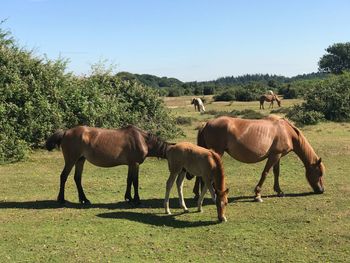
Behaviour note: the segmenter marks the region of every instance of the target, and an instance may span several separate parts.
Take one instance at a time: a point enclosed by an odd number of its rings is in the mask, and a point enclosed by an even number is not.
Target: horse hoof
[[[220,218],[219,221],[220,223],[227,222],[227,221],[226,217],[222,217],[224,218]]]
[[[197,212],[202,213],[203,211],[203,209],[199,208],[198,207]]]
[[[86,199],[87,200],[82,200],[79,202],[83,205],[91,205],[91,202],[90,201]]]
[[[170,211],[166,211],[165,214],[170,215],[171,215],[171,212]]]
[[[279,197],[285,197],[285,194],[282,192],[278,192],[277,195]]]
[[[263,202],[263,199],[261,197],[257,197],[253,200],[256,202]]]
[[[188,209],[184,209],[184,213],[189,213],[189,210]]]

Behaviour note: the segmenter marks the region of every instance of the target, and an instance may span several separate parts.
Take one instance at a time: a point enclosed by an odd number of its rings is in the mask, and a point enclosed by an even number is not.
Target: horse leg
[[[208,188],[207,189],[207,185],[205,183],[204,186],[203,186],[201,194],[198,200],[198,212],[202,212],[203,211],[202,206],[203,200]]]
[[[196,177],[195,183],[193,189],[193,193],[195,194],[194,199],[197,200],[198,200],[199,196],[200,196],[200,192],[203,191],[204,182],[203,181],[201,177]]]
[[[268,158],[267,162],[261,175],[261,177],[256,187],[255,188],[255,201],[260,202],[262,202],[263,201],[261,197],[261,189],[263,184],[265,180],[267,175],[272,167],[278,162],[281,156],[280,154],[276,155],[270,155]]]
[[[57,199],[58,202],[62,204],[66,203],[65,202],[64,194],[65,188],[65,184],[67,180],[68,176],[74,165],[74,163],[67,163],[66,161],[64,168],[61,173],[60,178],[60,186],[59,193]]]
[[[134,197],[133,202],[136,204],[140,204],[140,199],[138,191],[139,185],[139,165],[137,162],[136,164],[132,166],[133,179],[132,182],[134,190]]]
[[[186,206],[183,195],[183,186],[184,180],[186,173],[187,172],[181,171],[176,181],[177,187],[179,198],[179,204],[181,208],[183,208],[185,213],[189,212],[188,208]]]
[[[280,160],[278,160],[278,162],[273,166],[274,180],[274,187],[273,187],[275,192],[276,192],[279,197],[283,197],[284,195],[284,194],[280,187],[279,183],[280,167]]]
[[[124,200],[129,202],[133,201],[132,197],[131,196],[131,186],[133,182],[133,177],[132,168],[129,164],[128,168],[127,183],[127,185],[126,190],[124,198],[126,199]]]
[[[164,202],[165,212],[167,214],[171,214],[169,207],[169,199],[170,191],[176,178],[178,174],[175,172],[171,172],[169,177],[166,183],[166,190]]]
[[[82,157],[76,162],[75,167],[75,173],[74,178],[76,185],[78,191],[79,201],[81,204],[91,204],[89,200],[87,199],[83,190],[82,184],[81,184],[83,168],[86,159],[84,158],[86,157]]]

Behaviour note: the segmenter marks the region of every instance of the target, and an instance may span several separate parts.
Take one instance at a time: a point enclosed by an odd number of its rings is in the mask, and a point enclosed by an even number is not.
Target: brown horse
[[[75,171],[74,179],[77,187],[80,203],[85,204],[90,204],[90,201],[85,196],[81,182],[83,167],[86,160],[97,166],[104,167],[111,167],[121,165],[128,165],[127,187],[125,195],[125,200],[139,203],[140,200],[138,192],[138,182],[139,164],[142,164],[146,157],[156,157],[165,158],[167,144],[162,141],[155,136],[140,129],[131,125],[118,129],[106,129],[80,126],[64,131],[61,130],[56,132],[47,139],[46,144],[46,148],[50,151],[57,146],[61,146],[65,162],[64,168],[60,176],[60,188],[57,200],[61,203],[65,202],[64,194],[65,184],[68,176],[74,165]],[[131,184],[134,188],[134,200],[131,196]]]
[[[170,174],[166,184],[166,191],[164,203],[166,213],[170,215],[169,202],[169,194],[175,180],[177,177],[177,186],[179,197],[180,207],[184,209],[185,212],[188,212],[183,196],[183,182],[185,177],[186,171],[193,175],[201,177],[205,183],[201,195],[198,200],[198,211],[202,211],[202,204],[204,196],[208,188],[215,203],[216,202],[218,217],[219,221],[226,221],[225,212],[226,206],[228,202],[227,198],[228,190],[225,183],[225,178],[222,164],[220,156],[216,153],[210,150],[185,142],[184,142],[169,146],[166,155],[168,163]],[[212,184],[212,183],[214,183],[214,189]]]
[[[203,147],[212,149],[220,155],[223,155],[225,151],[232,157],[240,162],[249,163],[255,163],[268,159],[261,176],[260,180],[255,188],[255,201],[262,201],[261,196],[261,191],[265,178],[273,166],[274,176],[274,189],[280,197],[284,195],[279,185],[280,159],[291,151],[294,151],[303,163],[305,167],[307,180],[315,193],[324,193],[323,178],[325,168],[320,158],[316,154],[311,146],[300,130],[285,119],[280,118],[276,116],[270,116],[265,119],[259,120],[250,120],[223,116],[209,121],[198,131],[197,144]],[[194,193],[198,196],[198,183],[196,183]]]
[[[275,95],[262,95],[259,99],[260,105],[260,109],[264,109],[264,102],[267,101],[265,102],[270,102],[269,108],[273,108],[274,104],[274,102],[275,100],[280,108],[281,106],[281,101],[278,97],[278,96],[274,94]]]

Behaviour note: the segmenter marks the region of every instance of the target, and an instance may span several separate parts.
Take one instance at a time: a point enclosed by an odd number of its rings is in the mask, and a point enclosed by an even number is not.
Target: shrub
[[[234,90],[227,90],[223,92],[222,93],[217,95],[213,97],[214,101],[232,101],[236,99],[235,92]]]
[[[175,121],[177,125],[187,125],[187,126],[192,124],[192,122],[193,118],[189,117],[185,117],[179,116],[177,117],[176,117]]]
[[[290,119],[300,126],[305,125],[312,125],[316,124],[324,119],[324,115],[320,112],[312,110],[308,111],[303,106],[299,105],[294,105],[289,111],[286,115],[286,117]]]
[[[129,124],[133,124],[160,136],[165,139],[174,137],[182,132],[174,125],[175,119],[165,107],[163,102],[158,96],[158,91],[151,88],[147,88],[135,81],[123,81],[120,77],[112,75],[110,71],[103,71],[100,67],[88,77],[81,78],[65,73],[66,61],[60,59],[55,61],[36,57],[33,53],[17,47],[7,32],[3,32],[0,27],[0,163],[18,161],[25,157],[29,149],[39,147],[52,132],[59,128],[70,128],[77,125],[88,125],[92,126],[116,128]]]

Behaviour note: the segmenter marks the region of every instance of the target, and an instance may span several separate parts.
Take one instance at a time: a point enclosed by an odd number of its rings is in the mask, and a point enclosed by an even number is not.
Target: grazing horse
[[[269,108],[273,108],[274,104],[274,102],[275,100],[280,108],[281,106],[281,101],[278,97],[278,96],[274,94],[275,95],[262,95],[259,99],[260,105],[260,109],[264,109],[264,102],[267,101],[265,102],[270,102]]]
[[[205,112],[205,108],[203,103],[201,99],[199,98],[193,98],[191,102],[191,104],[194,104],[195,111],[199,110],[197,111],[201,112]]]
[[[209,121],[198,131],[197,144],[203,147],[212,149],[220,155],[223,155],[225,151],[233,158],[244,163],[256,163],[268,159],[262,173],[260,180],[255,188],[255,201],[262,201],[261,196],[261,192],[262,186],[269,171],[273,168],[274,178],[274,189],[280,197],[284,195],[279,185],[280,159],[291,151],[294,151],[304,165],[306,170],[306,177],[314,192],[320,194],[324,192],[323,177],[325,172],[325,168],[321,160],[317,155],[301,131],[285,119],[272,115],[264,119],[258,120],[252,120],[236,118],[232,118],[224,116]],[[198,196],[199,190],[196,182],[194,192]]]
[[[222,163],[219,155],[211,150],[206,149],[190,143],[182,142],[174,145],[170,145],[166,153],[170,174],[166,184],[166,191],[164,203],[165,209],[165,213],[170,214],[169,203],[169,197],[170,191],[176,178],[177,187],[179,196],[180,207],[182,207],[186,213],[188,211],[183,196],[183,184],[186,172],[187,171],[191,174],[202,178],[205,183],[198,201],[198,211],[202,211],[202,204],[204,196],[208,188],[215,203],[216,202],[218,217],[219,221],[227,221],[225,215],[225,211],[228,201],[227,197],[228,191],[226,187]],[[214,183],[214,189],[212,184],[212,183]]]
[[[90,201],[85,196],[81,182],[83,167],[86,160],[97,166],[104,167],[111,167],[121,165],[128,165],[127,187],[124,200],[139,203],[140,200],[138,192],[138,182],[139,164],[142,164],[146,157],[154,157],[165,158],[165,150],[163,142],[155,136],[140,129],[134,126],[130,125],[123,128],[117,129],[106,129],[82,126],[78,126],[64,131],[60,130],[56,132],[47,139],[46,143],[46,147],[49,151],[53,150],[56,146],[61,146],[65,163],[64,168],[60,176],[60,188],[57,200],[61,203],[65,202],[64,194],[65,184],[68,176],[74,165],[75,167],[75,173],[74,178],[78,192],[80,204],[90,204]],[[134,200],[131,196],[131,187],[132,183],[134,188]]]

